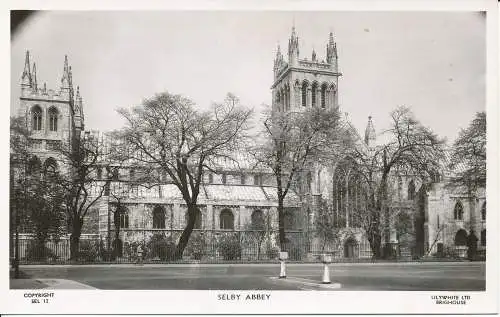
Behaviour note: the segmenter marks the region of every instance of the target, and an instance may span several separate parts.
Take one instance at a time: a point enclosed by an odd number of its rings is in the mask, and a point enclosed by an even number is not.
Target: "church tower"
[[[32,147],[33,159],[37,160],[39,165],[47,163],[47,159],[51,158],[57,161],[55,148],[59,146],[63,142],[71,142],[75,136],[79,136],[84,129],[83,106],[78,88],[75,97],[72,80],[72,71],[69,65],[67,56],[65,56],[63,67],[63,72],[60,80],[61,84],[58,90],[48,89],[46,83],[39,87],[37,76],[37,65],[33,62],[28,50],[26,53],[24,70],[21,77],[20,86],[21,90],[19,111],[18,115],[25,118],[27,127],[30,133]]]
[[[278,45],[274,61],[274,81],[272,85],[272,112],[301,112],[311,108],[338,109],[338,82],[341,75],[338,68],[338,59],[336,43],[332,32],[330,32],[327,42],[325,56],[321,56],[313,49],[309,58],[300,56],[299,38],[294,25],[288,40],[287,61],[283,56],[280,46]],[[303,190],[303,209],[304,213],[300,216],[306,218],[307,228],[313,228],[315,217],[318,213],[321,199],[329,191],[328,182],[329,176],[328,167],[324,166],[317,162],[311,162],[311,165],[301,172],[300,178],[304,184],[299,185]]]
[[[338,60],[336,44],[332,32],[330,33],[326,47],[326,59],[319,59],[314,49],[311,55],[311,59],[304,58],[300,58],[299,51],[299,39],[294,25],[288,43],[288,61],[285,61],[280,49],[279,44],[274,62],[274,82],[272,86],[272,107],[273,111],[286,112],[290,111],[295,112],[303,111],[309,107],[314,107],[329,108],[338,107],[338,79],[341,75],[338,69]]]

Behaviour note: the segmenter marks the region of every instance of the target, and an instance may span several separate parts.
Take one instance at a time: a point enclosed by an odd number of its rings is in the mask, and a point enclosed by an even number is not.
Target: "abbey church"
[[[196,219],[192,241],[202,241],[202,259],[213,260],[222,258],[216,244],[227,235],[237,235],[241,245],[241,260],[273,259],[278,251],[278,229],[277,198],[275,180],[271,172],[264,168],[256,168],[243,152],[239,167],[229,162],[217,173],[207,172],[203,177],[203,190],[198,201],[200,207]],[[395,189],[388,207],[394,216],[382,242],[392,245],[398,256],[412,258],[444,254],[450,249],[459,257],[465,257],[467,236],[473,231],[479,239],[478,250],[486,250],[486,204],[485,189],[481,189],[472,197],[464,192],[451,190],[445,185],[452,172],[443,167],[442,173],[430,184],[425,184],[418,177],[409,175],[392,175],[391,186]],[[123,258],[129,256],[133,247],[159,236],[176,241],[187,223],[187,208],[178,189],[166,179],[162,184],[151,188],[132,185],[138,168],[131,166],[120,166],[110,185],[89,212],[84,224],[82,239],[98,241],[100,246],[109,247],[116,238],[120,240]],[[313,259],[321,251],[315,236],[315,218],[318,214],[318,201],[324,200],[330,203],[339,235],[338,241],[329,250],[337,258],[372,258],[372,252],[364,230],[357,216],[367,206],[360,197],[360,181],[344,158],[339,157],[335,166],[315,165],[306,178],[307,192],[290,191],[285,201],[285,229],[287,237],[293,246],[291,259],[302,260]],[[38,83],[36,67],[28,51],[20,84],[21,92],[17,116],[23,117],[30,132],[31,165],[37,168],[65,169],[64,163],[55,149],[59,146],[90,135],[107,144],[111,143],[106,133],[84,129],[84,105],[80,90],[72,80],[72,69],[66,56],[62,62],[60,87],[50,89]],[[286,57],[277,47],[273,70],[272,99],[272,111],[299,112],[312,107],[320,107],[326,109],[339,108],[338,97],[341,92],[341,75],[334,33],[325,36],[326,49],[322,57],[313,50],[309,58],[300,55],[299,38],[294,26],[289,37]],[[377,147],[377,131],[373,117],[368,117],[366,129],[360,134],[346,118],[342,123],[355,137],[360,151],[370,151]],[[107,167],[115,163],[103,159],[98,162],[102,165],[94,176],[105,184]],[[200,253],[195,246],[188,246],[185,256],[198,258]],[[405,222],[411,229],[402,234],[397,230],[400,222]],[[112,219],[117,207],[121,209],[119,220]],[[98,189],[88,189],[95,194]],[[265,232],[261,235],[254,232]]]

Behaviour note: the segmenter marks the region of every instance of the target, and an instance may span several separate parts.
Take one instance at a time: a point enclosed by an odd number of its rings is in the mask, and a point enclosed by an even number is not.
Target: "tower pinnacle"
[[[73,67],[69,66],[68,75],[68,81],[70,89],[74,88],[73,87],[72,82],[72,68]]]
[[[279,43],[278,42],[276,56],[275,61],[275,65],[279,65],[283,58],[283,57],[281,52]]]
[[[375,146],[376,138],[376,134],[374,126],[372,121],[372,117],[370,116],[369,115],[367,126],[365,130],[365,142],[368,147],[372,147]]]
[[[69,90],[70,87],[69,82],[69,73],[68,62],[68,58],[66,54],[65,57],[63,69],[63,74],[61,80],[61,90]]]
[[[33,91],[37,91],[37,82],[36,67],[36,63],[33,63],[32,80],[32,88],[35,90]]]
[[[299,55],[299,49],[298,38],[296,34],[295,27],[293,24],[291,38],[290,36],[288,47],[288,56],[289,62],[292,66],[293,65],[297,62]]]
[[[333,32],[330,32],[329,37],[329,39],[326,50],[327,52],[327,63],[332,64],[337,58],[337,50],[335,40],[334,42]]]
[[[25,63],[24,70],[22,76],[22,80],[21,85],[31,87],[32,83],[31,73],[30,64],[30,58],[29,51],[26,51]]]
[[[75,99],[75,113],[76,115],[80,115],[82,103],[82,99],[80,95],[79,88],[79,86],[77,86],[76,94]]]

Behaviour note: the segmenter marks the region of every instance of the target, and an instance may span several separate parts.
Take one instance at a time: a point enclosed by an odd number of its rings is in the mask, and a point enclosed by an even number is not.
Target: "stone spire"
[[[73,89],[72,80],[72,68],[73,67],[69,66],[68,75],[68,81],[70,89]]]
[[[372,117],[370,115],[368,118],[368,122],[367,126],[365,130],[365,142],[368,147],[373,147],[375,146],[376,138],[376,134],[374,126],[372,121]]]
[[[36,67],[36,63],[33,63],[32,76],[32,87],[35,92],[36,92],[38,88],[37,87],[37,82]]]
[[[77,86],[77,89],[75,99],[75,115],[80,115],[81,111],[82,103],[82,99],[80,95],[79,88],[79,86]]]
[[[329,37],[329,42],[328,42],[326,50],[327,50],[327,63],[332,64],[337,58],[337,51],[336,44],[333,37],[333,32],[330,32]]]
[[[279,66],[281,63],[283,59],[283,56],[281,52],[280,46],[278,43],[277,48],[277,50],[275,60],[275,66]]]
[[[299,55],[299,47],[298,38],[296,34],[295,27],[293,24],[291,38],[290,36],[288,47],[288,54],[289,62],[292,66],[293,65],[297,62]]]
[[[84,122],[83,103],[82,98],[80,94],[79,87],[80,86],[77,86],[76,93],[74,100],[74,109],[75,127],[80,130],[83,131],[84,127]]]
[[[65,90],[69,92],[70,85],[69,84],[69,75],[68,58],[66,54],[65,56],[64,65],[62,78],[61,79],[61,90]]]
[[[315,50],[313,47],[311,60],[314,62],[316,61],[316,56],[317,58]]]
[[[25,87],[31,87],[32,85],[32,80],[30,66],[30,58],[29,51],[26,51],[25,63],[24,70],[22,76],[22,80],[21,85]]]

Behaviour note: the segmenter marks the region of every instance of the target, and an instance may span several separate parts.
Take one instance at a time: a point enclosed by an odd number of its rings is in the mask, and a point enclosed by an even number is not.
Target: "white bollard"
[[[285,260],[289,259],[288,258],[288,252],[279,252],[280,268],[280,273],[279,278],[286,278],[286,265]]]
[[[322,282],[322,284],[329,284],[331,283],[330,279],[329,268],[327,263],[325,263],[324,266]]]
[[[331,254],[323,254],[322,258],[322,262],[324,263],[323,275],[322,280],[322,284],[329,284],[331,283],[330,278],[330,276],[328,264],[332,262],[332,258]]]
[[[284,260],[281,260],[280,263],[280,273],[279,278],[286,278],[286,265]]]

